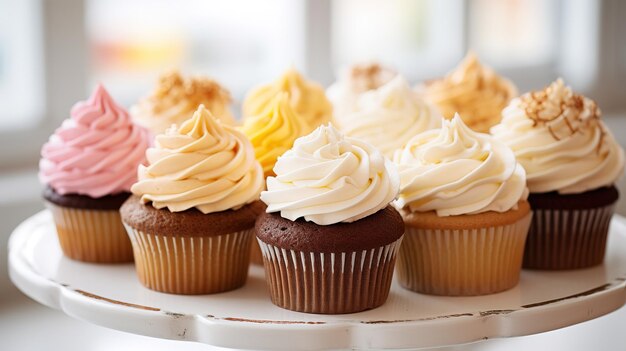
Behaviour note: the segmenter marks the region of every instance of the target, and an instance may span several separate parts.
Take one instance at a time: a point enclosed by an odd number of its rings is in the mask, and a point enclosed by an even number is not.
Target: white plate
[[[394,282],[388,301],[380,308],[355,314],[339,315],[317,315],[292,312],[271,305],[261,267],[251,267],[248,283],[242,288],[228,293],[200,296],[181,296],[158,293],[142,287],[136,278],[133,265],[98,265],[81,263],[67,259],[61,253],[50,214],[45,210],[24,221],[12,234],[9,244],[10,275],[16,286],[33,299],[79,319],[122,331],[161,338],[196,341],[217,346],[244,349],[307,350],[328,348],[377,349],[401,349],[453,345],[491,338],[526,335],[557,329],[599,317],[621,307],[626,301],[626,220],[617,216],[612,221],[605,264],[589,269],[559,272],[523,271],[520,286],[503,293],[478,297],[439,297],[417,294],[403,289]]]

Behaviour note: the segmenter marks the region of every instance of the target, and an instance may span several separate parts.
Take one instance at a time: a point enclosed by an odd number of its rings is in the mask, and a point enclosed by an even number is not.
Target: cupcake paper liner
[[[450,296],[468,296],[489,294],[507,290],[518,284],[521,268],[525,242],[533,213],[529,213],[525,217],[511,224],[493,227],[458,230],[444,229],[425,229],[406,227],[405,238],[400,250],[397,267],[398,281],[403,287],[416,292],[428,294]]]
[[[94,263],[124,263],[133,261],[133,253],[131,243],[122,224],[119,211],[115,210],[105,210],[79,209],[59,206],[49,202],[45,202],[47,207],[53,215],[61,248],[64,254],[68,257],[75,260]]]
[[[145,287],[161,292],[176,294],[210,294],[232,290],[244,286],[248,273],[250,246],[253,236],[253,229],[215,236],[170,236],[147,233],[135,229],[125,224],[133,246],[136,270],[139,280]]]
[[[603,263],[609,226],[614,209],[614,204],[606,206],[588,209],[534,209],[534,217],[530,229],[524,256],[523,268],[554,270],[573,269],[589,267]]]
[[[327,314],[352,313],[374,308],[383,304],[388,297],[396,257],[402,238],[390,244],[367,250],[337,253],[320,253],[289,250],[270,245],[258,239],[263,257],[266,275],[272,302],[279,307],[300,312]]]
[[[251,245],[251,251],[250,260],[251,264],[254,264],[262,266],[263,264],[263,255],[262,255],[260,247],[257,241],[253,241]]]

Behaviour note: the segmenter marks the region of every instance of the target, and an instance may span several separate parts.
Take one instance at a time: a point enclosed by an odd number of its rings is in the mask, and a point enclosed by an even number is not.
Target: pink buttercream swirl
[[[132,123],[127,111],[115,103],[102,85],[98,85],[89,100],[80,102],[74,105],[71,111],[71,118],[64,121],[42,148],[39,177],[42,183],[47,184],[60,194],[79,194],[95,198],[129,191],[132,184],[137,180],[137,166],[145,162],[145,153],[150,141],[148,131]]]

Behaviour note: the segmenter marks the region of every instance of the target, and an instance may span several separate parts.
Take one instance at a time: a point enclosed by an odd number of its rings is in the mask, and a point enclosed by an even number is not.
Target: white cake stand
[[[439,297],[416,294],[401,288],[395,282],[388,300],[382,307],[361,313],[344,315],[312,315],[283,310],[270,303],[261,267],[251,267],[248,283],[242,288],[228,293],[200,296],[181,296],[158,293],[142,287],[136,278],[133,265],[98,265],[81,263],[67,259],[61,253],[50,214],[45,210],[26,220],[12,234],[9,244],[10,276],[15,285],[34,300],[79,319],[121,331],[161,338],[194,341],[222,347],[245,349],[301,350],[336,349],[403,349],[454,345],[492,338],[527,335],[553,330],[593,319],[620,308],[626,301],[626,220],[618,216],[612,220],[606,260],[603,265],[589,269],[559,272],[523,271],[520,286],[503,293],[479,297]]]

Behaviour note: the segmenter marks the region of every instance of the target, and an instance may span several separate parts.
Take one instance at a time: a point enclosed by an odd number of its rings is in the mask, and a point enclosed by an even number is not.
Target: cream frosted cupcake
[[[386,84],[394,78],[397,74],[394,70],[376,63],[365,63],[351,66],[345,73],[341,75],[340,79],[334,83],[326,90],[326,94],[333,105],[334,116],[342,116],[356,111],[358,98],[365,92],[376,89]]]
[[[326,97],[324,90],[321,85],[305,79],[299,72],[294,69],[289,69],[277,80],[269,84],[259,86],[249,92],[243,103],[243,118],[262,115],[270,108],[276,97],[279,93],[287,93],[290,105],[297,117],[304,120],[304,124],[308,126],[307,133],[319,126],[332,120],[332,106]]]
[[[148,165],[139,167],[138,182],[131,187],[133,195],[121,208],[122,218],[132,242],[138,277],[142,284],[151,289],[163,292],[179,294],[204,294],[222,292],[240,287],[245,283],[249,264],[250,245],[253,239],[253,228],[257,215],[262,212],[264,207],[258,199],[263,186],[263,174],[260,164],[255,160],[253,147],[243,134],[230,127],[221,124],[202,104],[191,118],[178,127],[174,127],[156,137],[155,146],[147,151]]]
[[[404,242],[400,250],[397,270],[399,283],[407,289],[426,294],[468,296],[494,293],[509,289],[518,284],[525,242],[532,215],[526,198],[528,194],[524,169],[517,162],[513,153],[507,146],[488,135],[471,131],[457,114],[451,121],[444,121],[441,129],[427,131],[416,136],[401,150],[397,152],[394,159],[400,174],[400,193],[396,205],[401,211],[406,229]]]
[[[502,109],[518,94],[516,88],[512,82],[496,74],[492,69],[481,64],[474,53],[470,52],[455,70],[451,72],[443,78],[427,82],[422,88],[424,98],[438,107],[444,117],[450,119],[458,112],[461,116],[466,125],[479,132],[488,132],[490,127],[499,122]]]
[[[567,269],[587,267],[601,263],[604,257],[609,224],[618,195],[614,184],[623,172],[624,162],[624,152],[600,118],[601,112],[594,101],[574,92],[559,79],[541,91],[531,92],[513,100],[503,112],[502,123],[492,128],[494,137],[506,144],[514,151],[518,160],[526,170],[530,195],[529,200],[535,214],[527,242],[524,264],[526,268],[549,269]]]
[[[119,208],[130,195],[130,187],[136,180],[136,167],[145,161],[145,151],[149,144],[149,132],[132,123],[127,112],[113,101],[102,85],[98,85],[89,100],[77,103],[71,110],[71,117],[60,126],[42,148],[39,177],[42,183],[46,185],[44,196],[46,203],[54,218],[61,248],[66,256],[79,261],[102,263],[131,262],[133,258],[131,244],[124,230],[119,214]]]
[[[382,151],[385,156],[392,158],[395,151],[405,145],[408,140],[419,133],[430,129],[437,128],[441,125],[441,115],[432,107],[418,97],[404,78],[398,75],[392,80],[379,88],[360,95],[355,112],[335,116],[342,131],[352,137],[358,138],[370,143]]]
[[[296,140],[293,148],[280,157],[274,169],[276,176],[267,178],[267,190],[261,194],[261,200],[268,205],[267,212],[259,217],[256,224],[256,234],[263,253],[264,264],[272,302],[280,307],[301,312],[335,314],[356,312],[377,307],[384,303],[389,292],[395,259],[404,229],[400,215],[388,204],[396,197],[399,185],[397,172],[393,164],[372,146],[359,140],[345,137],[330,125],[320,127],[310,134]]]
[[[160,77],[156,88],[152,94],[142,99],[129,109],[134,121],[138,124],[148,129],[155,135],[163,133],[174,124],[180,125],[194,113],[201,103],[215,116],[219,116],[222,123],[230,125],[236,124],[229,107],[231,100],[230,93],[216,82],[208,78],[200,76],[183,76],[178,70],[164,74]]]

